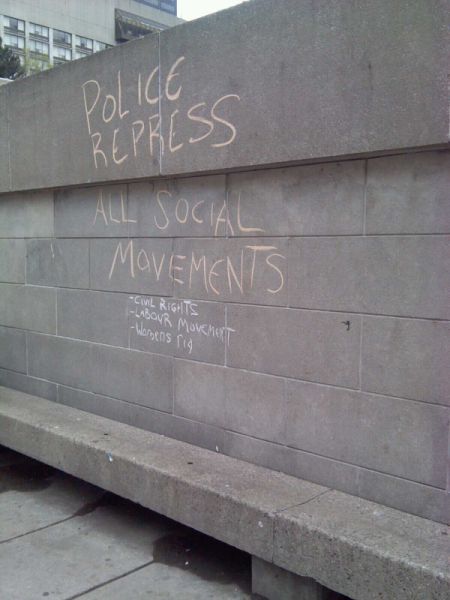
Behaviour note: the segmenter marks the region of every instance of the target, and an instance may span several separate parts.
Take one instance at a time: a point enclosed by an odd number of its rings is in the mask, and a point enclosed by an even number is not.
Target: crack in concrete
[[[32,530],[0,541],[0,545],[9,542],[19,539],[66,522],[75,518],[84,516],[91,513],[101,506],[106,506],[109,504],[108,500],[111,495],[109,492],[105,492],[98,500],[91,502],[85,504],[72,514],[67,517]]]
[[[324,491],[323,491],[303,502],[286,507],[273,512],[274,515],[278,515],[278,514],[291,509],[294,508],[305,505],[321,496],[333,491],[335,491],[333,489],[329,488],[328,488]]]
[[[65,518],[49,524],[27,532],[4,540],[0,541],[0,545],[13,541],[43,530],[50,528],[65,522],[73,518],[76,515],[71,515]]]
[[[155,562],[154,560],[148,562],[122,574],[112,578],[106,581],[96,585],[88,589],[67,598],[64,600],[75,600],[84,596],[91,592],[101,588],[107,585],[123,578],[127,576],[135,573],[149,566]]]
[[[327,489],[314,496],[303,502],[288,506],[278,510],[272,512],[267,516],[275,516],[283,512],[300,506],[305,505],[323,495],[334,490],[328,487]],[[271,563],[275,564],[274,561],[275,537],[276,532],[275,521],[273,518],[271,522],[272,528],[272,533],[271,556]]]

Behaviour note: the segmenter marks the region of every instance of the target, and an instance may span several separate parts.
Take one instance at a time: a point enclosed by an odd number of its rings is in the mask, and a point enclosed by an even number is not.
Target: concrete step
[[[314,579],[322,585],[357,600],[447,600],[450,596],[450,538],[445,526],[308,482],[181,442],[6,388],[0,388],[0,443],[133,501],[295,574]]]

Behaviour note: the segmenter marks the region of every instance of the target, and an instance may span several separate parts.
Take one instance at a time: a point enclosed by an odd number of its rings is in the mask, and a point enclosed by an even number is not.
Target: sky
[[[178,0],[178,16],[183,19],[188,20],[196,19],[205,15],[219,11],[242,3],[245,0]]]

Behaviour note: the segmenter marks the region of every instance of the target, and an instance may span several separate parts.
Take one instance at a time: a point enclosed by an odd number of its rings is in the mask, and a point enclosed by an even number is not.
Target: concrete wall
[[[312,92],[297,119],[289,90],[270,78],[258,89],[263,70],[252,73],[250,57],[231,67],[226,77],[213,77],[214,66],[228,54],[208,55],[198,64],[199,38],[188,33],[204,31],[203,44],[256,15],[244,49],[240,30],[227,43],[247,58],[265,38],[266,11],[274,4],[262,1],[192,24],[113,50],[44,75],[6,86],[13,93],[0,95],[0,113],[9,112],[9,124],[0,118],[4,156],[10,157],[10,167],[4,168],[0,212],[0,383],[281,471],[439,521],[449,521],[449,309],[450,154],[444,142],[448,132],[448,97],[440,94],[441,72],[409,70],[411,101],[407,107],[389,104],[400,83],[395,79],[383,88],[373,87],[374,103],[366,116],[362,108],[350,127],[337,119],[355,108],[337,88],[357,86],[350,69],[335,74],[335,96],[319,107]],[[159,148],[154,164],[137,156],[95,171],[87,123],[96,131],[103,113],[84,115],[83,97],[72,100],[73,112],[54,106],[32,130],[17,119],[26,107],[38,111],[51,89],[62,100],[64,80],[74,89],[97,76],[118,87],[117,70],[128,60],[134,69],[127,73],[139,81],[140,67],[160,47],[164,78],[182,51],[196,68],[182,77],[181,61],[168,77],[168,98],[161,101],[163,115],[179,88],[189,107],[244,86],[240,102],[214,120],[215,145],[234,131],[226,123],[241,123],[227,147],[193,143],[189,152],[174,147],[196,133],[181,130],[175,143],[173,117],[164,156]],[[276,18],[295,28],[307,26],[299,19],[307,14],[317,26],[337,16],[309,4],[286,1]],[[284,30],[277,64],[306,76],[308,62],[299,64],[301,38],[295,40]],[[261,126],[269,106],[285,144]],[[404,13],[399,3],[387,3],[401,18],[412,19],[419,29],[425,25],[418,14]],[[336,113],[332,132],[321,119],[334,103]],[[379,21],[368,21],[366,33],[380,29],[386,15],[381,11]],[[137,101],[132,119],[144,122],[148,115]],[[436,29],[420,49],[434,53]],[[273,167],[274,162],[304,161],[314,156],[314,163]],[[49,128],[39,147],[50,155],[37,154],[38,134],[44,126]],[[213,84],[204,89],[196,78],[206,71]],[[409,64],[409,53],[382,68]],[[413,42],[421,43],[415,29],[404,29]],[[114,156],[114,129],[105,133]],[[374,3],[357,3],[371,17]],[[437,113],[423,102],[430,95]],[[387,27],[386,35],[395,45],[395,34]],[[330,5],[342,16],[340,2]],[[241,99],[254,98],[253,109]],[[260,168],[238,172],[252,163]],[[338,127],[345,127],[345,140],[338,133]]]
[[[0,135],[0,192],[65,186],[116,180],[228,170],[385,152],[421,147],[444,147],[448,144],[449,118],[447,31],[447,3],[440,0],[415,0],[413,5],[393,0],[319,0],[312,2],[293,0],[258,0],[142,39],[1,88],[0,110],[9,127],[9,143],[3,149]]]
[[[426,153],[240,173],[45,192],[5,194],[0,202],[0,325],[0,383],[274,468],[442,521],[448,506],[447,457],[449,429],[448,304],[450,152]]]

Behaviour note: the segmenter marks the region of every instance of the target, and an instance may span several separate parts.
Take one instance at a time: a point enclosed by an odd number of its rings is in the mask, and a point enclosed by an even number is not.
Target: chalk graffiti
[[[223,295],[227,289],[230,294],[237,290],[242,294],[253,289],[256,277],[262,269],[271,270],[277,275],[277,282],[275,287],[267,287],[266,291],[271,294],[277,294],[283,289],[285,282],[282,264],[287,258],[278,252],[276,246],[266,245],[244,244],[236,256],[225,254],[218,258],[192,251],[190,256],[171,253],[149,252],[145,248],[137,246],[137,241],[132,239],[125,241],[119,240],[113,256],[108,276],[110,281],[123,266],[127,274],[134,280],[138,274],[143,273],[147,275],[149,284],[160,281],[167,276],[179,287],[185,286],[191,290],[195,286],[200,286],[205,293],[217,296]]]
[[[243,298],[257,287],[260,292],[273,296],[285,289],[287,259],[274,240],[265,240],[264,230],[243,219],[241,212],[241,194],[237,192],[236,209],[230,214],[227,200],[189,199],[163,188],[150,193],[148,198],[144,198],[133,218],[128,212],[123,191],[114,198],[99,187],[91,224],[107,228],[116,224],[137,225],[143,220],[148,238],[133,237],[117,241],[109,263],[105,267],[110,281],[124,273],[132,280],[140,279],[147,283],[150,291],[154,283],[168,283],[183,294],[191,295],[194,291],[212,299],[228,298],[234,293]],[[175,229],[181,237],[185,228],[187,239],[194,224],[203,236],[213,238],[222,237],[222,244],[217,244],[207,239],[199,243],[198,239],[186,241],[182,252],[161,250],[161,246],[152,246],[149,240],[162,235],[170,237]],[[222,236],[240,236],[231,240]]]
[[[186,109],[181,109],[179,103],[183,93],[182,72],[186,62],[186,57],[180,55],[173,63],[166,74],[160,73],[160,66],[155,66],[146,73],[136,73],[132,81],[124,85],[122,72],[118,70],[113,87],[105,88],[98,79],[90,79],[84,82],[81,87],[87,130],[90,137],[93,163],[95,169],[121,165],[133,159],[146,158],[150,160],[167,152],[172,154],[192,145],[206,142],[210,148],[217,149],[230,145],[235,141],[237,134],[237,126],[224,116],[232,104],[240,101],[240,97],[233,93],[223,95],[209,103],[205,101],[197,102]],[[182,140],[177,133],[181,123],[187,120],[194,129],[194,134]],[[167,112],[163,133],[161,105],[166,102]]]
[[[179,351],[185,351],[188,355],[192,354],[195,344],[207,338],[221,344],[229,345],[231,335],[235,330],[224,325],[211,322],[203,317],[201,305],[190,300],[181,300],[170,298],[137,295],[129,296],[130,303],[128,312],[133,324],[129,327],[137,338],[145,338],[158,345],[163,345]]]

